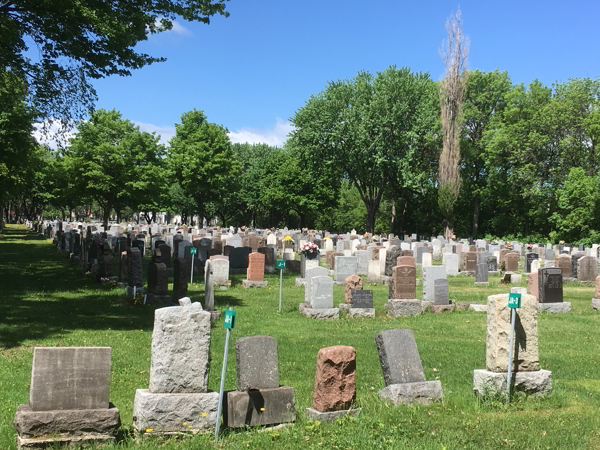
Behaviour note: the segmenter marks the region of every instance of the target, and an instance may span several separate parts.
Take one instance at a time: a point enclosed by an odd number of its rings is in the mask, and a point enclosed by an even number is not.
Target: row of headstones
[[[120,410],[109,402],[112,356],[111,347],[55,347],[34,349],[29,403],[19,406],[13,423],[17,429],[19,448],[37,445],[88,441],[98,443],[114,439],[120,424]],[[153,336],[149,389],[136,389],[133,407],[133,425],[139,433],[160,435],[214,429],[217,419],[219,393],[208,390],[208,376],[210,368],[211,315],[198,304],[186,298],[180,300],[180,306],[156,309]],[[223,418],[225,425],[233,428],[294,422],[296,418],[296,388],[281,385],[276,338],[268,336],[253,336],[236,339],[236,390],[224,393]],[[418,350],[411,330],[388,330],[377,334],[376,341],[386,388],[380,392],[381,398],[397,403],[426,403],[443,398],[441,382],[426,382]],[[307,409],[307,416],[331,421],[342,414],[357,412],[351,408],[356,399],[356,350],[347,346],[335,346],[322,349],[318,352],[312,407]]]

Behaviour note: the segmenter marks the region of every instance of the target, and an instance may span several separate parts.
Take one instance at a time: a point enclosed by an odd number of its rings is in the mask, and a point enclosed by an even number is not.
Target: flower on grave
[[[305,255],[314,254],[319,252],[319,247],[314,243],[305,243],[307,244],[303,244],[300,250],[301,253]]]
[[[285,236],[284,239],[284,241],[291,241],[294,239],[290,236]]]
[[[564,245],[565,241],[561,241],[563,240],[559,241],[560,246],[561,245]]]
[[[377,236],[375,236],[371,239],[374,241],[379,241],[379,237]]]

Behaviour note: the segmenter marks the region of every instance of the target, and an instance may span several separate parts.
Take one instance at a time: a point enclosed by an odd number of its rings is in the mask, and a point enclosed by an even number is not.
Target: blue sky
[[[155,64],[136,71],[129,77],[113,77],[95,82],[99,98],[97,107],[118,110],[145,130],[159,132],[165,140],[171,137],[182,113],[194,108],[204,110],[209,120],[228,127],[232,141],[264,142],[281,146],[290,128],[288,120],[310,96],[323,90],[329,80],[352,78],[362,69],[374,73],[394,64],[430,73],[434,80],[442,78],[443,66],[438,51],[446,34],[444,26],[446,20],[460,4],[465,30],[471,41],[469,68],[490,71],[498,68],[508,71],[514,82],[527,84],[536,78],[547,84],[570,78],[600,76],[600,48],[598,36],[600,1],[470,1],[458,3],[445,1],[407,1],[301,0],[231,0],[228,4],[229,18],[215,17],[209,25],[179,21],[173,30],[153,36],[136,47],[140,51],[167,58],[167,62]]]

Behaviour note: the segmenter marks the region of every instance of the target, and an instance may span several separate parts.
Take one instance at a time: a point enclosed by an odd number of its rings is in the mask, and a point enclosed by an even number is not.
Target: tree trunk
[[[392,200],[392,207],[391,211],[392,217],[391,229],[392,233],[396,233],[397,220],[396,209],[396,197],[394,196]]]
[[[375,226],[376,216],[378,208],[378,206],[375,201],[371,201],[367,206],[367,232],[372,234]]]
[[[103,225],[105,232],[108,228],[108,224],[110,215],[111,208],[109,204],[107,204],[103,209]]]
[[[475,197],[473,212],[473,224],[472,235],[473,239],[477,239],[478,229],[478,225],[480,206],[480,197],[478,193]]]

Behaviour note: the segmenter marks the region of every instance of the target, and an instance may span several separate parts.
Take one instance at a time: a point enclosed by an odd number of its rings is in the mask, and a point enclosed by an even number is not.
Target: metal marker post
[[[284,260],[277,260],[276,263],[276,268],[280,269],[280,289],[279,306],[279,310],[278,308],[279,313],[282,313],[283,309],[283,270],[285,269],[286,265],[286,261]]]
[[[197,249],[195,248],[190,248],[190,254],[192,255],[191,272],[191,277],[190,284],[193,284],[194,265],[194,261]]]
[[[507,383],[506,398],[505,403],[507,406],[510,402],[511,385],[512,375],[513,355],[514,339],[515,330],[516,314],[516,309],[520,307],[521,294],[511,293],[509,296],[508,306],[511,310],[511,332],[509,340],[509,347],[508,362],[507,366],[508,370],[507,377]]]
[[[224,387],[227,370],[229,340],[232,333],[232,329],[235,327],[236,317],[236,313],[230,306],[228,310],[225,311],[224,327],[226,328],[225,344],[224,349],[224,357],[221,375],[218,409],[217,410],[216,423],[215,440],[218,441],[219,437],[220,425],[224,391]]]

